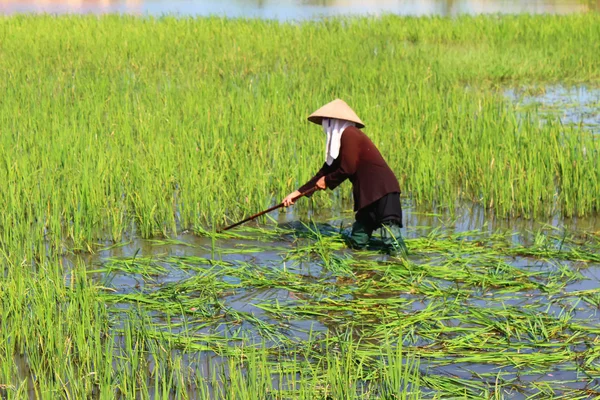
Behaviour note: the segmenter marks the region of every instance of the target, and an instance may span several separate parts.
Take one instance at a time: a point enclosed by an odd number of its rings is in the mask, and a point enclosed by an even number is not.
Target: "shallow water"
[[[550,118],[558,120],[561,124],[580,128],[596,134],[600,133],[600,89],[586,86],[576,86],[568,87],[560,85],[551,85],[537,88],[509,89],[503,93],[515,104],[518,111],[524,112],[532,111],[546,119]]]
[[[562,14],[591,11],[600,9],[600,1],[563,0],[559,2],[550,0],[525,0],[517,1],[495,0],[490,1],[472,0],[428,0],[424,1],[410,0],[373,0],[369,1],[359,0],[285,0],[281,1],[269,0],[224,0],[220,1],[184,0],[0,0],[0,13],[6,14],[21,13],[54,13],[61,14],[68,13],[87,14],[122,13],[144,15],[152,15],[175,14],[185,16],[200,16],[215,15],[239,18],[256,18],[286,20],[301,20],[342,15],[377,15],[388,13],[401,15],[422,16],[426,15],[453,16],[461,14],[519,13],[544,14]]]
[[[482,241],[490,246],[508,241],[510,246],[546,246],[550,249],[563,246],[553,239],[541,240],[544,235],[569,236],[600,232],[598,217],[573,219],[552,218],[545,221],[491,219],[480,207],[460,208],[451,214],[446,210],[434,214],[406,205],[403,232],[408,239],[417,240],[427,237],[440,245],[429,250],[416,250],[410,257],[416,267],[439,269],[439,273],[415,281],[416,292],[388,292],[378,289],[374,292],[362,292],[354,274],[361,264],[376,266],[389,261],[387,256],[368,253],[358,253],[341,248],[317,257],[314,249],[294,260],[287,257],[319,241],[290,212],[274,216],[281,226],[295,232],[265,240],[260,234],[241,231],[246,238],[213,240],[184,233],[172,241],[135,240],[124,245],[106,249],[84,260],[88,264],[102,269],[117,259],[129,262],[137,258],[143,264],[163,267],[162,273],[118,271],[94,273],[94,279],[121,294],[140,294],[147,296],[178,286],[194,276],[224,271],[217,279],[230,288],[217,294],[221,309],[212,318],[215,324],[193,327],[202,316],[196,314],[195,307],[183,311],[183,315],[171,317],[171,323],[185,322],[188,330],[185,334],[202,340],[203,335],[220,335],[230,338],[248,337],[263,341],[268,346],[275,345],[284,337],[287,343],[301,343],[320,335],[342,332],[350,327],[357,337],[364,337],[365,343],[377,343],[376,329],[386,323],[390,311],[398,313],[401,319],[417,318],[412,326],[413,336],[405,344],[422,350],[420,372],[428,377],[458,378],[492,387],[498,375],[504,383],[503,395],[522,399],[536,392],[536,382],[545,381],[558,394],[574,389],[599,386],[600,382],[589,379],[583,381],[577,367],[570,364],[519,368],[506,364],[462,362],[460,353],[441,357],[429,352],[440,346],[450,348],[463,342],[465,333],[490,332],[486,324],[498,318],[499,327],[512,322],[503,310],[514,310],[517,326],[535,315],[546,318],[539,329],[553,329],[563,315],[589,330],[590,341],[600,323],[599,306],[575,292],[585,290],[600,294],[600,262],[560,261],[548,256],[472,253],[446,249],[442,244],[463,241],[466,245]],[[499,286],[477,287],[455,274],[465,268],[476,276],[487,270],[491,279],[511,271],[493,271],[495,261],[528,273],[540,273],[529,281],[540,283],[540,288],[523,290],[509,280]],[[320,223],[315,226],[325,237],[335,237],[340,230],[350,229],[353,215],[344,211],[312,216]],[[517,335],[506,339],[543,359],[546,350],[527,337]],[[434,328],[440,329],[436,341],[429,337],[431,327],[416,317],[433,311],[443,317]],[[214,363],[222,366],[223,360],[211,353],[194,356],[208,371]],[[124,301],[113,306],[123,319],[134,302]],[[150,312],[158,328],[166,325],[159,309]],[[380,270],[368,278],[375,286],[386,277]],[[574,343],[568,350],[576,353],[586,351],[581,343]],[[353,271],[345,271],[343,260],[351,256]],[[422,274],[415,270],[403,280],[413,280]],[[181,299],[185,301],[203,295],[190,293]],[[290,275],[269,275],[271,271],[276,272],[287,271]],[[463,317],[474,312],[484,312],[479,316],[475,313],[468,321]],[[327,257],[339,263],[326,266]],[[567,243],[564,248],[586,249]],[[250,276],[254,284],[244,284]],[[499,231],[502,238],[493,238]]]

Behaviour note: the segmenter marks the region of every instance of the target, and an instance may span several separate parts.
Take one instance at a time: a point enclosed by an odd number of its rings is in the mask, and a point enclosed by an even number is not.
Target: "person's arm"
[[[359,159],[359,149],[358,142],[353,140],[344,140],[344,136],[342,136],[342,145],[340,151],[341,162],[338,168],[325,175],[325,184],[330,190],[334,189],[356,172]]]
[[[291,193],[283,199],[283,203],[286,207],[294,204],[293,199],[294,198],[316,186],[320,179],[323,178],[330,169],[330,165],[329,167],[325,162],[320,170],[306,183],[297,190]],[[308,196],[309,198],[312,194]],[[325,189],[324,188],[319,189]]]
[[[325,163],[324,163],[322,167],[320,169],[308,182],[301,186],[298,190],[301,194],[312,188],[316,185],[319,179],[329,173],[331,169],[331,167]]]

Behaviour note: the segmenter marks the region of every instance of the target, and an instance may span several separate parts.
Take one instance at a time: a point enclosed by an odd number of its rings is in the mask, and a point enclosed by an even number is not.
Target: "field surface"
[[[575,227],[574,221],[595,221],[600,207],[600,146],[597,126],[600,73],[600,15],[492,16],[448,18],[350,18],[298,23],[210,18],[178,18],[12,16],[0,18],[0,182],[0,375],[0,398],[208,398],[305,399],[400,398],[592,398],[600,395],[599,366],[600,248],[598,223]],[[491,218],[552,222],[529,232],[513,229],[457,229],[440,216],[427,226],[406,226],[408,258],[389,258],[374,251],[354,252],[345,248],[340,236],[352,221],[350,185],[299,201],[293,210],[223,236],[214,229],[271,206],[311,177],[324,161],[322,129],[305,121],[308,114],[336,97],[347,101],[367,125],[366,130],[399,178],[406,212],[440,212],[450,218],[467,203]],[[551,111],[537,102],[572,90],[585,94],[585,107],[557,102]]]

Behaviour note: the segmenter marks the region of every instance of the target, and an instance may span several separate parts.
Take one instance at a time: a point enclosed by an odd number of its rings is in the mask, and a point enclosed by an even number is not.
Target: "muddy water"
[[[600,1],[563,0],[559,2],[551,0],[523,0],[519,1],[493,0],[489,1],[475,0],[400,0],[396,1],[386,0],[285,0],[281,1],[269,0],[223,0],[219,1],[189,0],[0,0],[0,13],[8,14],[19,13],[92,13],[96,14],[111,13],[119,13],[153,15],[172,14],[188,16],[199,16],[216,15],[232,17],[274,19],[283,20],[296,20],[320,18],[324,16],[347,15],[379,15],[385,13],[416,16],[429,15],[453,16],[461,14],[507,13],[562,14],[591,11],[600,9]]]

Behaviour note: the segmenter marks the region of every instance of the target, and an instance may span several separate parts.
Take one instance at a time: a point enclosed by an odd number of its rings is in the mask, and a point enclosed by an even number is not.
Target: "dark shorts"
[[[396,225],[402,228],[402,212],[400,200],[400,193],[396,192],[394,193],[390,193],[361,209],[356,214],[355,219],[369,230],[374,230],[384,225]]]

